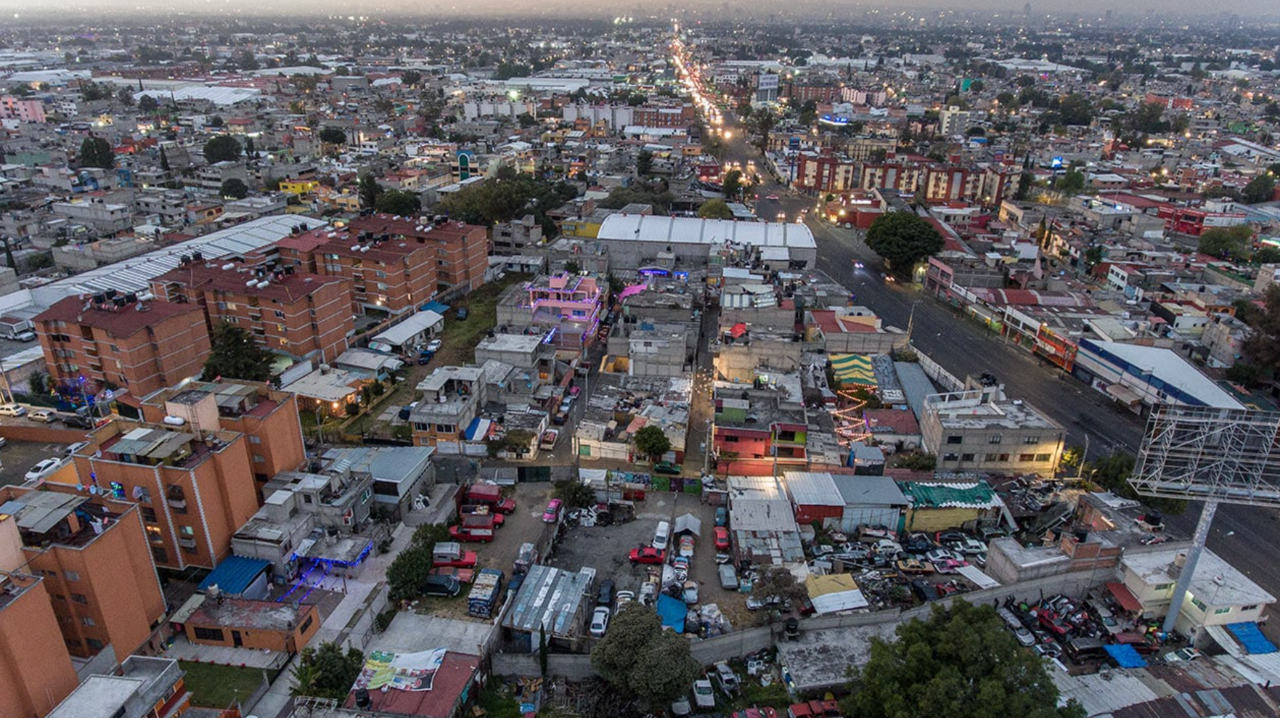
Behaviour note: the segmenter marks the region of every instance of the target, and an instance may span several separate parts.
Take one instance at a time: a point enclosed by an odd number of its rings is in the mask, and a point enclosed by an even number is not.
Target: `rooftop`
[[[1013,430],[1037,428],[1061,430],[1061,426],[1020,400],[1008,400],[1001,389],[988,387],[958,392],[930,395],[925,398],[926,412],[936,412],[941,426],[945,429],[967,429],[1002,428]]]
[[[59,321],[72,325],[84,325],[104,330],[114,338],[129,338],[171,318],[190,315],[192,323],[199,321],[203,324],[203,312],[198,306],[157,300],[127,304],[120,308],[102,309],[108,306],[96,306],[74,297],[68,297],[56,303],[34,318],[35,323]]]
[[[513,600],[503,622],[503,626],[519,632],[533,633],[544,627],[552,635],[571,638],[580,634],[582,630],[579,615],[586,602],[585,598],[593,574],[586,572],[571,572],[541,565],[533,565]]]
[[[1274,603],[1277,599],[1207,547],[1202,553],[1196,567],[1189,589],[1190,595],[1212,606],[1230,606]],[[1170,574],[1171,566],[1181,548],[1170,548],[1155,552],[1140,553],[1128,552],[1122,559],[1122,566],[1140,576],[1147,585],[1154,585],[1176,582],[1177,578]]]
[[[154,278],[156,283],[179,284],[190,291],[209,291],[230,295],[259,298],[287,305],[307,300],[310,294],[327,285],[341,285],[349,281],[339,277],[289,272],[258,276],[249,265],[226,269],[226,265],[191,263]]]
[[[635,241],[710,244],[724,244],[730,242],[758,247],[817,248],[812,233],[803,223],[754,222],[615,213],[606,218],[597,235],[598,239],[606,241]]]
[[[216,627],[241,628],[287,632],[296,627],[314,606],[310,605],[300,605],[296,607],[291,603],[279,603],[257,600],[247,600],[223,596],[215,600],[206,596],[204,603],[189,616],[187,624],[212,628]]]

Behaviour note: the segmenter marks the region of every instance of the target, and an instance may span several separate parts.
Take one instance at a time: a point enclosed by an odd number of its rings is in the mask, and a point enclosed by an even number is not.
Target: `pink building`
[[[590,345],[596,334],[604,307],[605,293],[592,276],[561,274],[541,277],[527,285],[533,324],[555,327],[553,340],[556,347],[562,350],[580,350]]]
[[[11,95],[0,96],[0,120],[17,120],[21,122],[44,122],[46,118],[43,104],[41,100],[21,98]]]

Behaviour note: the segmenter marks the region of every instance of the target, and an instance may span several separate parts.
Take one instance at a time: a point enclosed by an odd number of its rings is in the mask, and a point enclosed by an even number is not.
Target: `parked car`
[[[656,548],[650,547],[641,547],[630,551],[628,558],[632,563],[643,564],[662,564],[665,559],[665,552]]]
[[[452,597],[458,595],[461,589],[461,584],[456,578],[439,575],[429,575],[424,582],[423,587],[423,594],[430,596],[443,596]]]
[[[678,475],[682,472],[682,468],[680,465],[666,461],[662,461],[654,464],[654,472],[662,474]]]
[[[1165,662],[1187,662],[1201,657],[1201,653],[1193,648],[1187,647],[1169,653],[1164,656]]]
[[[965,537],[963,541],[954,544],[959,551],[965,555],[973,555],[982,554],[987,552],[987,547],[985,543],[972,537]]]
[[[401,408],[397,416],[402,420],[408,420],[413,410],[418,406],[419,402],[415,401]]]
[[[541,437],[539,448],[544,451],[553,451],[558,440],[560,432],[559,430],[553,428],[545,430]]]
[[[722,526],[719,526],[714,529],[714,545],[717,551],[726,551],[730,549],[730,537],[728,529]]]
[[[680,538],[678,549],[678,555],[683,558],[692,558],[694,554],[694,549],[695,545],[694,538],[690,536],[684,536]]]
[[[632,591],[624,590],[616,592],[616,611],[620,612],[625,605],[636,600],[636,593]]]
[[[26,408],[15,403],[7,403],[3,404],[0,404],[0,416],[20,417],[25,415],[27,412]]]
[[[90,443],[87,441],[82,441],[73,443],[66,446],[64,453],[69,456],[73,455],[86,447],[88,447]]]
[[[931,574],[935,571],[935,567],[931,563],[922,561],[912,558],[897,561],[896,566],[899,572],[904,574],[921,575]]]
[[[597,593],[597,606],[612,607],[613,603],[615,588],[614,580],[606,578],[601,581]]]
[[[736,695],[740,691],[741,681],[740,676],[729,666],[727,662],[721,661],[714,664],[715,676],[719,683],[723,692],[728,696]]]
[[[466,320],[469,315],[468,309],[464,307],[459,307],[456,312],[456,320]]]
[[[719,564],[717,570],[720,584],[723,589],[730,590],[738,590],[739,583],[735,569],[731,563]]]
[[[712,684],[707,678],[701,678],[694,681],[693,686],[693,694],[696,705],[698,709],[711,709],[715,707],[716,703]]]
[[[941,574],[954,574],[958,573],[960,568],[968,565],[968,563],[962,560],[949,559],[945,559],[934,565],[935,571]]]
[[[679,698],[671,703],[671,714],[675,717],[688,717],[692,712],[691,701],[687,695]]]
[[[662,551],[666,550],[669,540],[670,526],[668,522],[664,521],[660,521],[656,528],[652,544],[653,548]]]
[[[567,412],[560,411],[555,414],[552,421],[556,425],[563,425],[567,423],[568,417]]]
[[[728,526],[728,509],[724,506],[717,506],[715,514],[715,526],[727,528]]]
[[[937,564],[947,560],[959,560],[959,556],[946,548],[935,548],[925,554],[926,559],[932,563]]]
[[[657,592],[657,584],[653,582],[644,582],[641,586],[637,600],[644,605],[651,606],[656,602]]]
[[[51,475],[69,462],[69,458],[49,458],[42,460],[37,463],[25,474],[24,479],[28,482],[35,482]]]
[[[542,520],[547,523],[554,523],[558,522],[563,505],[563,500],[556,498],[549,501],[547,506],[542,516]]]
[[[28,418],[31,420],[48,423],[52,422],[54,419],[54,412],[52,409],[44,408],[37,408],[29,412]]]
[[[595,608],[592,617],[590,627],[590,633],[592,637],[599,638],[603,638],[607,630],[611,615],[611,611],[606,607],[600,606]]]
[[[442,345],[442,340],[437,338],[430,341],[425,348],[425,351],[431,353],[436,353],[441,349]]]
[[[688,605],[694,605],[698,603],[698,585],[696,581],[689,580],[683,583],[682,590],[682,600]]]

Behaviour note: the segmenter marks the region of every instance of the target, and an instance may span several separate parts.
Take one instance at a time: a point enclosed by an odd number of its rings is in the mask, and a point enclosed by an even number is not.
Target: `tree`
[[[137,102],[137,108],[141,113],[149,115],[155,113],[159,108],[159,103],[152,95],[143,95]]]
[[[1236,225],[1238,226],[1210,228],[1201,234],[1198,243],[1198,249],[1200,253],[1227,260],[1247,260],[1249,243],[1252,239],[1252,231],[1248,225]]]
[[[730,200],[734,200],[738,199],[742,191],[742,171],[735,169],[729,171],[725,174],[722,187],[725,197]]]
[[[1089,125],[1093,118],[1093,106],[1087,98],[1077,93],[1071,93],[1058,104],[1057,111],[1062,123],[1066,125]]]
[[[1280,248],[1268,245],[1256,250],[1251,257],[1251,261],[1256,264],[1273,264],[1280,263]]]
[[[763,153],[768,146],[768,136],[772,129],[776,126],[777,118],[771,110],[765,108],[752,114],[752,124],[759,135],[758,142],[759,149]]]
[[[1085,264],[1087,268],[1091,268],[1101,262],[1105,257],[1105,248],[1101,245],[1092,245],[1085,250],[1084,257]]]
[[[1020,174],[1017,188],[1014,193],[1013,198],[1016,201],[1023,201],[1027,199],[1034,184],[1034,177],[1030,169],[1024,169]]]
[[[1249,322],[1252,332],[1243,345],[1244,355],[1266,375],[1274,377],[1280,369],[1280,287],[1274,284],[1268,287],[1265,297],[1264,309],[1259,312],[1255,312]]]
[[[260,66],[253,53],[248,50],[244,50],[235,62],[239,69],[250,71],[259,69]]]
[[[702,670],[700,663],[692,657],[688,640],[663,629],[655,610],[641,603],[629,603],[612,619],[607,635],[590,651],[591,663],[595,672],[621,692],[644,699],[654,707],[662,707],[688,692],[692,682]]]
[[[319,132],[318,137],[323,143],[331,145],[340,145],[345,144],[347,139],[346,134],[341,128],[330,126],[326,126]]]
[[[412,543],[400,552],[387,568],[386,577],[389,589],[389,597],[394,603],[415,598],[421,594],[423,585],[432,568],[432,552],[434,544]]]
[[[358,191],[360,200],[362,207],[369,208],[375,208],[379,197],[383,191],[376,179],[371,173],[366,173],[360,176],[358,183]]]
[[[112,169],[115,165],[114,152],[110,144],[104,139],[93,135],[82,140],[79,157],[81,167],[93,167],[105,169]]]
[[[380,213],[403,216],[413,216],[421,210],[421,201],[418,195],[409,191],[392,190],[381,193],[376,199],[375,208]]]
[[[172,169],[165,150],[162,146],[160,149],[159,164],[160,168],[166,175],[170,173]]]
[[[588,486],[576,479],[556,481],[554,486],[553,497],[561,499],[569,509],[591,506],[596,503],[595,491]]]
[[[656,461],[671,449],[671,443],[661,428],[654,425],[647,425],[638,430],[634,435],[634,442],[637,449],[642,454]]]
[[[242,149],[239,141],[233,136],[222,134],[214,137],[207,141],[202,149],[206,161],[210,164],[226,161],[236,161],[240,159]]]
[[[214,115],[210,120],[210,126],[214,128],[222,128],[225,123],[224,119],[219,115]]]
[[[1055,186],[1058,191],[1067,195],[1074,195],[1079,193],[1085,189],[1085,176],[1081,171],[1074,169],[1070,169],[1058,179]]]
[[[211,339],[211,352],[204,366],[203,375],[206,380],[221,378],[265,382],[271,379],[274,355],[258,345],[249,331],[225,321],[214,327]]]
[[[293,670],[294,683],[291,693],[295,696],[332,698],[339,701],[346,698],[364,665],[364,654],[355,647],[344,650],[337,642],[327,641],[315,647],[302,648],[299,665]]]
[[[249,188],[243,181],[238,178],[228,178],[222,182],[220,190],[221,196],[225,198],[242,199],[246,197],[249,193]]]
[[[121,87],[117,94],[118,100],[126,107],[133,107],[135,103],[132,87]]]
[[[652,173],[652,162],[653,156],[650,151],[643,149],[637,153],[636,160],[636,172],[638,177],[646,177]]]
[[[414,86],[421,82],[422,77],[420,72],[413,70],[402,71],[400,78],[403,84],[407,86]]]
[[[763,571],[759,579],[752,588],[752,597],[758,600],[765,601],[772,598],[798,603],[808,596],[807,589],[798,583],[794,575],[786,568],[779,566],[767,566]]]
[[[712,199],[703,203],[698,210],[698,217],[712,219],[733,219],[734,215],[732,211],[724,200],[716,199]]]
[[[895,273],[909,272],[917,264],[941,250],[944,244],[942,237],[930,223],[912,213],[899,211],[882,215],[875,220],[867,231],[866,240],[868,247],[885,259]]]
[[[1061,457],[1060,464],[1065,468],[1075,468],[1079,466],[1083,460],[1083,449],[1079,446],[1070,446],[1064,450]]]
[[[1059,709],[1059,693],[1040,658],[1019,644],[990,605],[975,606],[958,597],[949,607],[938,603],[927,620],[914,618],[897,626],[893,642],[873,638],[868,662],[854,671],[849,684],[850,695],[840,704],[846,717],[975,716],[1013,717],[1082,716],[1084,711],[1074,700]]]
[[[1152,497],[1139,495],[1129,482],[1135,466],[1135,456],[1123,451],[1115,451],[1091,464],[1086,463],[1080,475],[1088,478],[1103,488],[1127,499],[1135,500],[1168,515],[1179,515],[1186,511],[1187,501]]]
[[[1243,191],[1243,198],[1246,203],[1253,204],[1269,201],[1273,198],[1276,185],[1274,178],[1268,173],[1264,173],[1257,176],[1246,185]]]

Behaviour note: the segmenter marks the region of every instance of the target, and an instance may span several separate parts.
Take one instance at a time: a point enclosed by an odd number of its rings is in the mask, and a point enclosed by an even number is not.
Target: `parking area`
[[[58,443],[43,443],[8,440],[0,450],[0,486],[22,484],[26,473],[38,462],[47,458],[65,456],[66,445]]]

